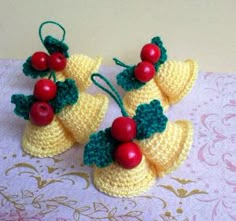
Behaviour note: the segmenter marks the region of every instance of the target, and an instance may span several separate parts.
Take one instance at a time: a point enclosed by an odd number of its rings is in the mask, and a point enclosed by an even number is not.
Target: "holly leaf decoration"
[[[57,93],[55,98],[49,102],[53,108],[55,113],[59,113],[64,107],[68,105],[72,105],[76,103],[78,99],[79,95],[79,92],[76,85],[75,81],[72,79],[67,79],[63,82],[60,81],[56,82],[57,88]]]
[[[124,90],[129,91],[136,89],[138,89],[143,86],[145,85],[145,83],[138,81],[135,77],[134,72],[135,66],[134,66],[127,68],[122,71],[122,72],[117,75],[117,84],[121,86]]]
[[[161,64],[163,64],[167,59],[167,52],[160,37],[157,36],[157,37],[152,38],[151,43],[155,44],[156,45],[160,48],[161,52],[161,54],[160,58],[157,63],[154,64],[156,72],[158,72],[158,70]]]
[[[167,118],[163,113],[163,109],[159,101],[160,100],[154,100],[149,104],[142,104],[138,106],[136,110],[136,115],[132,118],[136,121],[137,127],[137,132],[136,139],[140,140],[145,139],[150,137],[155,133],[160,133],[164,131],[165,130],[168,119]]]
[[[86,144],[84,152],[84,160],[83,160],[85,165],[95,165],[100,168],[106,167],[114,161],[113,157],[115,149],[118,143],[111,135],[111,128],[107,128],[106,130],[102,131],[100,131],[91,135],[90,138],[89,142]]]
[[[33,66],[31,64],[31,56],[30,56],[23,65],[23,73],[27,76],[29,76],[35,79],[36,78],[41,77],[41,78],[46,76],[49,72],[49,69],[48,69],[44,71],[39,71],[33,68]]]
[[[25,119],[25,120],[29,120],[29,114],[31,106],[35,101],[35,99],[33,95],[26,96],[22,94],[13,94],[11,98],[11,103],[15,104],[16,105],[14,111],[16,115]]]
[[[43,43],[49,54],[52,54],[56,52],[60,52],[61,53],[67,58],[69,57],[68,50],[69,48],[64,42],[57,39],[51,36],[46,36]]]

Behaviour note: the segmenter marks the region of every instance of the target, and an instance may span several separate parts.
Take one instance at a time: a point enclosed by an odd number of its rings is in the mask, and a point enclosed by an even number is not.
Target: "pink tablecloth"
[[[181,167],[171,174],[161,179],[156,180],[155,185],[147,192],[137,197],[129,199],[113,198],[97,191],[91,181],[91,168],[86,167],[81,164],[82,160],[83,146],[78,146],[54,158],[40,159],[28,156],[22,152],[20,142],[25,122],[13,114],[13,106],[10,102],[10,96],[14,93],[31,93],[34,81],[25,77],[21,70],[22,61],[0,60],[0,146],[0,221],[59,221],[88,220],[133,221],[137,220],[158,221],[168,220],[189,221],[219,221],[236,220],[236,75],[230,74],[200,73],[197,81],[191,93],[180,103],[171,107],[167,114],[170,119],[190,119],[195,126],[194,143],[188,158]],[[119,113],[117,106],[111,100],[108,112],[101,128],[107,127]],[[114,80],[115,74],[121,69],[115,67],[102,67],[100,72]],[[92,87],[90,91],[95,93],[99,90]]]

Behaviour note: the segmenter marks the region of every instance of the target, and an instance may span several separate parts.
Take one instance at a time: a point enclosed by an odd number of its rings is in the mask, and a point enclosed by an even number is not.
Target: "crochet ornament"
[[[167,54],[160,37],[154,37],[151,42],[143,46],[140,55],[142,61],[136,65],[132,66],[127,65],[115,58],[114,59],[116,64],[125,68],[124,70],[117,75],[117,84],[121,86],[127,92],[123,99],[124,104],[127,111],[131,116],[133,116],[138,105],[143,102],[149,102],[154,99],[159,99],[164,109],[167,110],[170,104],[178,103],[191,89],[196,79],[198,69],[196,61],[188,60],[183,62],[171,61],[167,61]]]
[[[149,188],[154,182],[156,178],[170,172],[182,163],[186,157],[187,153],[191,146],[192,140],[192,126],[190,121],[183,121],[169,122],[167,118],[163,113],[163,108],[158,100],[152,100],[150,103],[140,104],[137,108],[133,117],[129,116],[124,106],[121,98],[116,90],[106,78],[99,74],[93,74],[91,77],[93,83],[109,94],[114,99],[121,109],[122,116],[115,119],[110,128],[98,132],[91,135],[88,143],[86,144],[84,152],[84,164],[94,166],[94,171],[93,176],[94,184],[100,191],[112,196],[123,197],[130,197],[138,195]],[[96,76],[108,85],[111,90],[104,87],[95,80]]]
[[[61,25],[52,21],[43,22],[39,29],[39,35],[41,40],[48,51],[48,54],[42,51],[34,53],[23,65],[23,71],[25,75],[35,78],[42,77],[35,83],[33,94],[28,96],[21,94],[12,95],[11,102],[16,105],[14,112],[19,116],[28,121],[22,139],[22,146],[25,152],[38,157],[47,157],[59,154],[70,148],[75,142],[84,143],[88,141],[90,134],[96,131],[102,120],[108,107],[108,99],[106,96],[99,94],[95,96],[90,95],[82,91],[78,86],[82,86],[83,89],[87,88],[89,81],[85,78],[81,77],[77,77],[77,81],[71,78],[76,75],[70,75],[66,70],[74,68],[74,71],[82,69],[81,75],[85,74],[90,77],[92,69],[88,69],[88,66],[80,65],[81,63],[75,65],[75,61],[69,62],[68,46],[64,43],[65,31]],[[63,30],[63,37],[61,41],[48,35],[43,41],[41,32],[44,25],[49,23],[57,25]],[[80,73],[75,74],[80,76]],[[73,68],[70,67],[72,64]],[[65,77],[70,76],[70,78]]]

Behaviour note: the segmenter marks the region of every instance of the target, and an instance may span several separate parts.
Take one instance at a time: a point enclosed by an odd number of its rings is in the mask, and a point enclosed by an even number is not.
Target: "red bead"
[[[141,82],[145,83],[149,81],[154,77],[155,73],[155,68],[153,64],[149,62],[145,61],[141,61],[143,62],[137,63],[139,64],[135,67],[134,72],[136,79],[140,81]]]
[[[53,99],[56,95],[57,91],[57,87],[55,83],[51,80],[47,79],[41,79],[37,81],[34,88],[34,95],[38,100],[43,101],[48,101]]]
[[[141,51],[141,52],[140,56],[142,61],[148,61],[154,64],[159,60],[161,55],[161,51],[159,47],[157,45],[150,43],[145,45],[144,45]]]
[[[139,165],[142,159],[142,153],[139,147],[136,143],[130,142],[126,143],[123,143],[118,146],[115,152],[115,159],[118,164],[122,167],[126,169],[130,169],[134,168]]]
[[[52,54],[49,58],[49,68],[52,70],[57,71],[61,71],[65,69],[67,61],[66,57],[61,53],[60,52],[56,52]]]
[[[136,136],[136,123],[132,118],[128,117],[118,117],[113,121],[111,129],[111,133],[113,137],[114,138],[119,141],[123,142],[127,142],[133,140]]]
[[[44,71],[48,69],[48,61],[49,55],[44,52],[38,51],[40,52],[36,52],[32,55],[31,60],[31,64],[33,67],[35,69],[39,71]]]
[[[38,126],[45,126],[51,123],[54,117],[54,113],[53,109],[50,104],[49,104],[45,102],[35,102],[31,107],[29,115],[32,123]]]

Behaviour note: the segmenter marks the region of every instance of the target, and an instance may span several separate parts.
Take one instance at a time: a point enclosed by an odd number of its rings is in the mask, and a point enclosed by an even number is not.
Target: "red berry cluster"
[[[67,61],[66,57],[61,53],[60,52],[56,52],[50,55],[50,57],[47,53],[40,51],[38,51],[33,54],[31,58],[31,64],[33,67],[35,69],[39,71],[44,71],[48,69],[55,71],[61,71],[65,69]]]
[[[55,98],[57,91],[57,85],[52,80],[48,79],[41,79],[36,82],[34,89],[34,93],[33,91],[34,96],[37,100],[31,107],[30,109],[29,116],[32,123],[38,126],[45,126],[51,123],[54,117],[54,111],[52,107],[48,102],[54,98]]]
[[[156,45],[152,43],[151,43],[144,45],[141,51],[140,55],[142,62],[138,63],[134,70],[135,78],[141,82],[145,83],[149,81],[154,77],[155,73],[155,69],[154,64],[159,60],[161,55],[161,51],[159,47]]]
[[[136,136],[136,129],[137,131],[136,123],[132,118],[128,117],[118,117],[113,121],[111,129],[111,133],[112,137],[121,142],[116,149],[115,152],[114,156],[117,163],[121,166],[126,169],[130,169],[134,168],[139,165],[142,159],[142,153],[138,145],[132,141]]]

